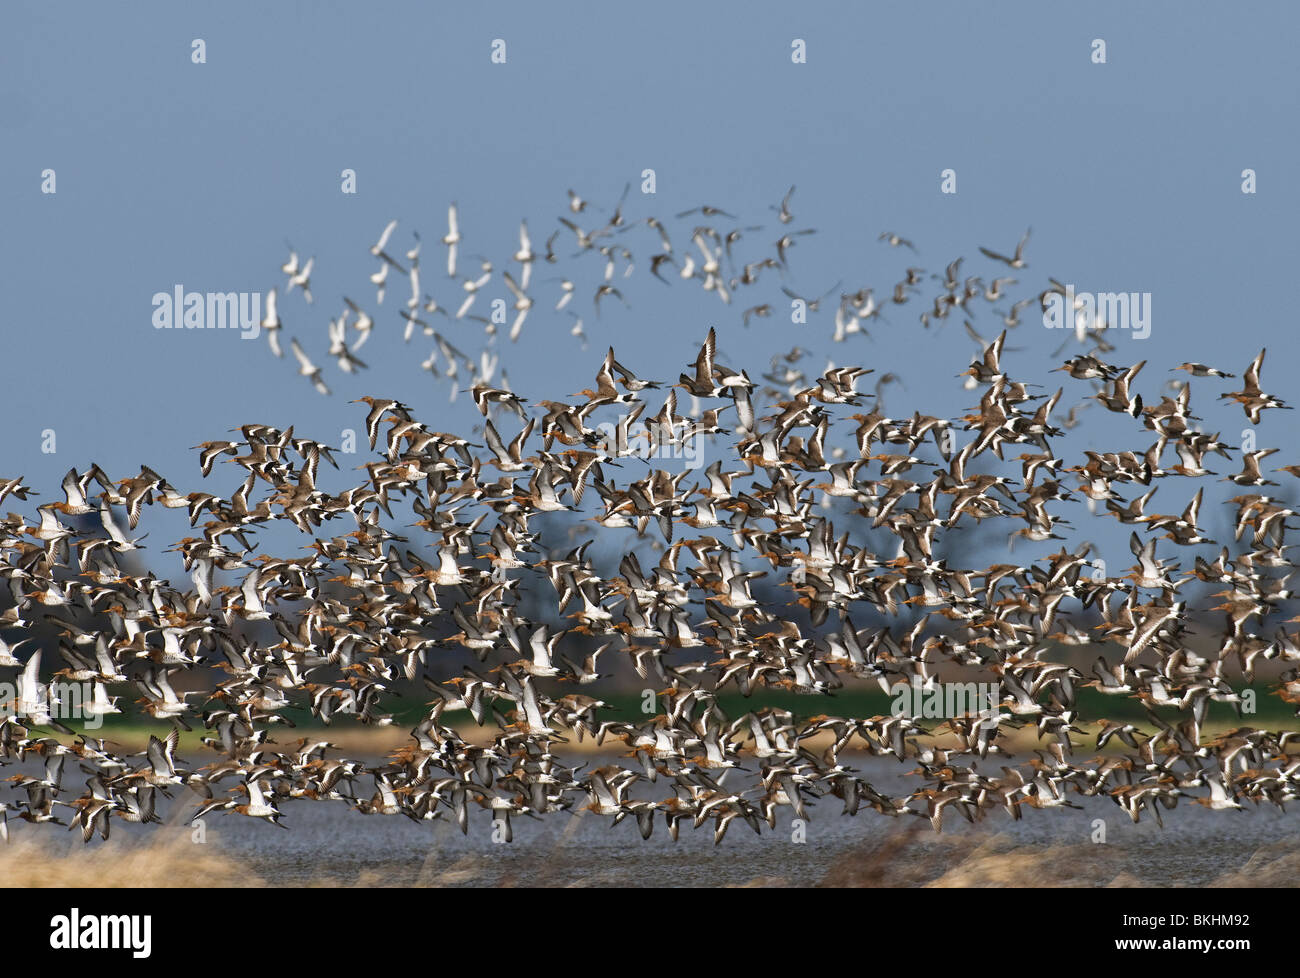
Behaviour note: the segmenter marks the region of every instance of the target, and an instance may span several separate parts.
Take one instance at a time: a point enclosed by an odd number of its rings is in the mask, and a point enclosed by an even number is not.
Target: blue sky
[[[418,367],[432,341],[401,342],[402,282],[375,308],[368,247],[391,217],[403,250],[422,231],[427,289],[447,305],[463,294],[440,273],[446,204],[460,202],[463,265],[480,252],[504,268],[524,216],[539,246],[564,210],[570,186],[606,210],[631,181],[628,217],[664,216],[709,202],[778,237],[772,206],[795,183],[795,227],[817,228],[792,251],[788,284],[807,293],[872,285],[883,299],[909,262],[933,271],[965,254],[964,274],[996,272],[975,248],[1011,249],[1027,225],[1034,229],[1018,293],[1036,292],[1050,275],[1088,290],[1152,292],[1153,335],[1142,343],[1120,336],[1114,362],[1151,361],[1141,387],[1154,397],[1170,366],[1194,358],[1238,372],[1266,344],[1265,390],[1298,401],[1290,312],[1282,294],[1295,269],[1298,65],[1292,50],[1300,16],[1295,5],[936,3],[567,5],[315,4],[5,4],[0,10],[0,256],[5,294],[2,476],[23,475],[50,499],[64,471],[96,461],[118,479],[149,463],[185,492],[201,485],[191,446],[249,421],[288,426],[332,444],[364,415],[347,400],[367,394],[401,397],[436,429],[466,431],[478,415]],[[597,322],[587,291],[574,300],[592,342],[585,352],[568,333],[571,318],[551,311],[560,266],[535,271],[537,306],[518,344],[498,343],[514,389],[536,400],[588,387],[607,343],[640,375],[674,379],[713,324],[728,361],[759,372],[775,351],[799,344],[826,358],[901,373],[905,388],[890,393],[890,412],[960,413],[976,400],[953,379],[976,351],[955,320],[941,332],[921,329],[916,302],[842,345],[832,344],[828,311],[797,327],[778,315],[741,327],[741,306],[784,299],[773,276],[731,307],[681,282],[667,289],[646,274],[652,236],[627,235],[641,262],[623,287],[630,307],[609,303]],[[284,325],[324,367],[336,395],[324,399],[266,346],[227,332],[154,331],[150,297],[179,283],[199,291],[282,289],[286,240],[315,260],[315,306],[281,295]],[[347,293],[366,304],[379,322],[361,356],[373,369],[350,379],[326,362],[326,323]],[[1011,373],[1038,381],[1060,339],[1028,318],[1007,340]],[[1290,412],[1268,414],[1259,441],[1294,449]],[[477,323],[439,325],[468,354],[483,347]],[[1208,405],[1219,386],[1203,386],[1195,400],[1232,432],[1245,416]],[[886,228],[915,240],[916,258],[875,240]],[[656,169],[657,195],[636,193],[643,168]],[[358,194],[340,193],[341,169],[357,170]],[[957,170],[958,193],[939,193],[942,169]],[[1242,195],[1240,172],[1257,170],[1259,193]],[[40,193],[42,169],[57,170],[57,195]],[[1093,38],[1107,41],[1107,65],[1089,62]],[[807,64],[791,64],[791,39],[807,41]],[[41,454],[41,430],[57,431],[58,453]],[[493,39],[507,41],[507,64],[489,62]],[[205,40],[207,64],[191,64],[192,39]],[[975,326],[991,338],[999,327],[987,316]]]

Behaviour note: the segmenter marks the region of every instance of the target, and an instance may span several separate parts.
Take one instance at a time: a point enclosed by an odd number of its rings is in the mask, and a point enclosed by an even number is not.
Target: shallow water
[[[684,820],[678,842],[672,842],[660,817],[650,840],[642,841],[633,818],[613,827],[605,817],[559,813],[541,820],[515,817],[513,843],[495,843],[489,812],[474,807],[467,836],[448,819],[418,824],[402,816],[366,816],[339,803],[282,802],[285,828],[231,814],[213,814],[206,819],[206,854],[229,857],[267,885],[550,885],[712,886],[769,883],[802,886],[819,884],[914,885],[938,881],[951,883],[1203,886],[1242,868],[1252,856],[1251,881],[1265,883],[1270,872],[1282,882],[1295,879],[1290,844],[1300,826],[1293,813],[1252,806],[1241,812],[1213,812],[1184,800],[1176,810],[1164,812],[1164,830],[1147,816],[1137,825],[1109,799],[1072,797],[1083,809],[1027,810],[1018,822],[999,810],[972,826],[950,808],[939,835],[920,817],[885,818],[866,808],[856,818],[840,815],[840,801],[830,796],[811,805],[803,843],[792,841],[790,810],[785,808],[775,830],[756,836],[742,820],[733,821],[722,843],[713,845],[712,821],[693,831]],[[89,846],[131,852],[139,842],[192,840],[193,830],[183,822],[192,797],[182,791],[169,824],[147,829],[115,821],[108,843],[96,839]],[[37,839],[54,855],[82,853],[80,836],[55,826],[30,826],[9,820],[14,839]],[[912,767],[875,759],[860,759],[853,764],[880,789],[900,796],[916,783],[901,774]],[[1093,842],[1097,819],[1104,820],[1106,843]],[[667,797],[671,791],[660,781],[645,797]]]

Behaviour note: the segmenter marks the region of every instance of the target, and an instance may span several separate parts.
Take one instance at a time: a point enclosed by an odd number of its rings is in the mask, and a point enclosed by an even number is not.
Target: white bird
[[[1023,251],[1031,233],[1031,229],[1026,231],[1016,246],[1013,257],[1009,257],[980,246],[979,251],[987,257],[994,260],[1002,262],[1014,269],[1022,269],[1028,266],[1023,257]]]
[[[113,549],[119,552],[123,552],[138,549],[138,540],[144,539],[147,534],[135,539],[128,538],[115,521],[107,498],[101,496],[99,511],[104,528],[109,535],[114,545]]]
[[[300,375],[308,378],[319,393],[328,396],[331,392],[323,380],[321,369],[312,363],[302,349],[296,338],[291,338],[291,348],[300,365],[299,371]]]
[[[783,198],[779,207],[771,206],[770,209],[777,211],[779,219],[782,224],[789,224],[793,219],[793,215],[790,209],[790,203],[796,187],[792,185]]]
[[[372,255],[379,256],[384,252],[392,233],[398,225],[398,221],[393,218],[385,227],[377,243],[370,247],[370,251]]]
[[[563,309],[572,301],[576,288],[575,283],[567,279],[561,280],[562,291],[562,295],[555,307],[557,312]]]
[[[357,320],[353,324],[353,328],[357,330],[360,335],[352,349],[354,353],[361,348],[369,338],[375,321],[354,302],[345,296],[344,301],[350,310],[357,316]]]
[[[421,294],[418,262],[412,264],[409,273],[409,277],[411,288],[411,294],[406,303],[408,309],[413,310],[420,306]]]
[[[482,265],[482,273],[477,279],[465,279],[463,286],[467,294],[458,311],[455,318],[460,319],[464,318],[476,299],[478,291],[490,281],[492,266],[489,261],[483,260]]]
[[[378,242],[370,248],[371,254],[379,258],[387,265],[391,265],[404,274],[406,270],[386,252],[387,244],[398,222],[395,218],[387,225],[382,233]]]
[[[389,267],[388,263],[382,263],[378,271],[372,274],[368,279],[377,287],[377,304],[382,305],[384,300],[386,289],[386,283]]]
[[[90,703],[82,703],[81,708],[84,713],[90,716],[101,716],[123,712],[116,704],[118,697],[108,695],[106,683],[101,682],[92,682],[94,689],[93,696]]]
[[[514,307],[518,314],[511,328],[509,337],[512,342],[516,341],[526,317],[534,302],[513,279],[509,272],[503,272],[504,282],[515,297]]]
[[[1211,793],[1208,799],[1202,798],[1192,799],[1197,803],[1213,810],[1225,810],[1240,809],[1244,807],[1230,795],[1221,778],[1207,778],[1206,783]]]
[[[570,316],[574,316],[575,320],[574,324],[571,328],[570,333],[574,337],[579,339],[584,350],[587,348],[587,337],[584,330],[582,317],[575,313],[570,312]]]
[[[22,646],[34,641],[34,639],[25,639],[11,646],[0,637],[0,666],[15,667],[22,666],[22,662],[13,655]]]
[[[163,740],[151,735],[145,753],[149,769],[143,773],[146,781],[150,784],[160,786],[183,783],[181,777],[176,774],[174,755],[179,742],[179,728],[173,727]],[[167,676],[165,672],[157,674],[154,678],[157,690],[171,696],[164,701],[172,711],[171,715],[176,715],[175,711],[184,706],[171,687]]]
[[[33,725],[42,725],[49,719],[48,706],[45,696],[45,690],[40,681],[40,670],[42,651],[38,648],[27,661],[22,674],[17,683],[17,715],[28,719]]]
[[[431,350],[429,355],[420,365],[421,369],[428,371],[437,379],[437,348]]]
[[[261,785],[260,776],[255,776],[247,779],[245,785],[250,801],[245,805],[232,805],[231,808],[237,813],[256,818],[263,818],[283,828],[288,828],[279,822],[281,814],[274,804],[267,801],[266,797]]]
[[[519,235],[520,246],[513,257],[515,261],[521,263],[522,267],[520,283],[523,290],[527,290],[530,282],[532,266],[536,256],[533,251],[530,238],[528,233],[526,221],[521,221]]]
[[[270,349],[276,357],[283,357],[283,352],[279,342],[279,331],[282,326],[277,309],[277,289],[273,287],[265,294],[266,312],[260,324],[262,330],[266,332]]]
[[[314,255],[299,269],[286,273],[289,277],[286,293],[290,292],[296,286],[301,288],[305,299],[310,305],[313,301],[310,286],[310,278],[314,264]],[[292,258],[292,262],[296,267],[297,261],[296,254]]]
[[[440,352],[450,365],[445,375],[449,377],[455,376],[458,361],[468,365],[470,361],[464,354],[451,344],[436,330],[433,335]]]
[[[409,342],[415,326],[419,324],[425,336],[432,336],[434,332],[432,325],[426,320],[416,316],[406,310],[401,310],[399,314],[406,320],[407,324],[404,331],[404,341]],[[445,316],[446,312],[438,308],[435,303],[433,310]]]
[[[448,208],[448,233],[442,239],[442,243],[448,247],[448,277],[455,278],[458,247],[461,237],[458,225],[457,207],[454,202]]]
[[[270,616],[266,610],[262,600],[259,585],[261,581],[261,569],[255,566],[248,572],[243,581],[240,588],[243,599],[243,617],[249,621],[264,620],[269,620]]]
[[[495,374],[499,361],[499,357],[487,349],[481,351],[479,365],[469,364],[472,384],[476,386],[490,384]]]
[[[336,320],[330,320],[328,326],[330,346],[329,354],[337,358],[340,369],[347,373],[352,373],[358,368],[366,369],[367,365],[354,356],[348,348],[346,339],[347,315],[346,311]]]

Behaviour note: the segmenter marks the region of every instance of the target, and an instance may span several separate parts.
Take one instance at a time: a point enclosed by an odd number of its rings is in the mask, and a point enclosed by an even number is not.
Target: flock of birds
[[[858,391],[872,369],[833,366],[809,379],[796,348],[758,377],[720,360],[713,328],[674,384],[640,377],[608,350],[590,388],[563,400],[526,401],[456,351],[430,324],[433,315],[468,319],[492,272],[486,259],[463,281],[464,300],[445,310],[421,290],[418,245],[394,259],[391,223],[373,247],[380,299],[390,273],[411,276],[405,323],[433,335],[452,372],[464,366],[483,425],[469,438],[434,430],[398,399],[362,397],[371,458],[358,485],[331,489],[320,467],[339,451],[289,428],[254,423],[196,447],[202,477],[229,463],[243,479],[233,492],[182,491],[151,467],[116,481],[96,465],[66,473],[61,499],[0,519],[0,570],[9,592],[0,623],[0,677],[15,677],[18,703],[0,721],[0,764],[41,760],[43,770],[13,775],[0,815],[108,836],[112,821],[160,822],[159,797],[189,796],[196,818],[220,812],[279,822],[289,800],[331,802],[365,813],[454,820],[463,831],[480,810],[510,830],[511,818],[567,811],[636,822],[641,835],[709,824],[718,842],[737,818],[755,831],[809,815],[819,799],[833,811],[970,820],[1106,797],[1136,821],[1191,800],[1216,810],[1287,802],[1300,794],[1300,756],[1287,753],[1296,730],[1205,730],[1211,702],[1242,708],[1241,684],[1269,661],[1271,692],[1300,703],[1300,643],[1286,627],[1289,507],[1272,495],[1261,462],[1277,449],[1244,450],[1229,500],[1237,552],[1210,537],[1200,515],[1208,460],[1237,453],[1192,414],[1192,383],[1230,387],[1234,374],[1191,362],[1175,395],[1141,398],[1141,367],[1110,364],[1104,331],[1080,327],[1091,347],[1060,366],[1082,398],[1042,394],[1007,371],[1004,329],[961,374],[979,402],[963,417],[885,415],[879,395]],[[650,271],[695,280],[726,302],[784,260],[804,231],[782,233],[775,256],[731,267],[742,229],[694,228],[694,253],[675,251],[662,222],[646,220],[661,242]],[[994,716],[830,715],[838,693],[979,680],[997,687]],[[88,717],[124,712],[122,700],[169,731],[137,755],[81,731],[39,690],[42,653],[65,663],[55,677],[94,688],[79,708]],[[430,696],[407,744],[377,762],[349,758],[327,740],[288,734],[294,716],[385,727],[414,687]],[[196,532],[173,545],[191,579],[178,585],[134,565],[145,506],[184,510]],[[1052,447],[1083,406],[1101,404],[1150,446],[1063,460]],[[621,205],[601,228],[577,225],[587,205],[574,195],[565,227],[606,266],[591,303],[622,299],[613,278],[632,262]],[[1131,526],[1132,568],[1104,574],[1086,544],[1052,552],[1071,509]],[[948,548],[988,524],[1043,551],[1037,558],[972,567]],[[977,301],[998,302],[1011,280],[961,279],[960,259],[946,268],[927,325]],[[517,275],[501,274],[516,298],[513,336],[529,316],[534,263],[554,261],[556,237],[537,253],[521,227]],[[330,329],[331,355],[350,372],[375,320],[352,300]],[[852,762],[862,754],[910,763],[919,786],[900,797],[875,787]],[[593,693],[632,673],[653,692],[653,713],[622,718]],[[1261,389],[1262,350],[1233,391],[1215,390],[1253,420],[1286,404]],[[1142,725],[1080,716],[1083,689],[1139,700],[1150,720]],[[881,315],[870,288],[842,294],[834,314],[838,337]],[[302,557],[259,554],[258,535],[278,523],[311,538]],[[654,451],[704,442],[712,462],[700,471],[661,463]],[[185,762],[178,734],[201,726],[207,763]],[[460,233],[453,206],[446,237],[447,274],[461,274]],[[292,257],[284,272],[308,300],[313,262]],[[770,691],[805,694],[807,712],[760,704]],[[0,502],[36,495],[20,478],[0,480]],[[893,291],[899,305],[926,279],[917,267]],[[1026,267],[1023,239],[1011,255],[984,254],[1016,271]],[[572,740],[594,740],[599,762],[565,753]],[[290,345],[314,385],[328,389],[295,338]],[[1180,500],[1171,514],[1151,511],[1157,489]],[[266,326],[278,354],[278,311],[271,301]],[[618,553],[605,563],[593,543],[612,538]],[[1014,755],[1027,736],[1040,743],[1026,762]],[[777,207],[782,226],[792,222],[790,194]],[[1086,652],[1091,669],[1059,660]],[[561,306],[576,292],[563,278]],[[730,216],[703,206],[705,221]],[[679,414],[678,390],[694,404]]]
[[[378,264],[368,280],[375,291],[371,307],[342,294],[338,316],[327,320],[324,358],[291,336],[290,348],[300,373],[323,396],[332,394],[321,363],[332,359],[342,373],[354,376],[369,367],[358,355],[374,331],[391,285],[402,291],[395,319],[405,343],[417,336],[434,341],[420,368],[449,382],[449,399],[482,384],[511,388],[496,342],[503,335],[516,342],[529,318],[549,311],[567,316],[569,334],[587,349],[586,310],[597,317],[610,301],[631,308],[621,284],[643,264],[662,285],[685,281],[736,310],[742,327],[802,302],[801,316],[818,313],[839,290],[832,317],[835,343],[862,334],[908,303],[919,304],[922,326],[942,328],[953,311],[973,313],[973,302],[1001,303],[1018,280],[1011,276],[961,276],[962,258],[949,263],[941,276],[910,265],[882,300],[868,283],[844,291],[840,280],[818,295],[804,296],[789,286],[791,251],[815,228],[793,228],[793,185],[775,206],[778,228],[740,224],[728,211],[705,204],[664,219],[651,215],[635,219],[626,214],[629,187],[602,220],[591,220],[598,208],[570,189],[566,211],[540,248],[535,246],[526,220],[521,220],[514,250],[503,263],[475,253],[462,259],[463,238],[457,204],[448,207],[447,232],[437,241],[446,254],[443,298],[434,296],[441,271],[425,277],[420,264],[424,240],[416,230],[407,250],[396,245],[397,220],[388,222],[368,251]],[[304,260],[293,247],[282,268],[284,297],[300,294],[307,306],[315,305],[311,285],[315,256]],[[284,358],[279,284],[266,292],[262,327],[273,355]],[[982,247],[982,255],[1012,271],[1025,268],[1026,232],[1010,257]],[[1078,317],[1075,334],[1107,351],[1106,324]],[[1036,301],[1032,294],[996,310],[1006,328],[1018,327],[1022,310]],[[792,396],[800,377],[788,365],[773,363],[772,373],[788,375],[781,386]],[[887,230],[878,241],[915,253],[913,242]],[[965,331],[981,348],[988,343],[966,320]],[[1037,300],[1054,291],[1065,295],[1065,286],[1052,279]],[[461,350],[477,339],[483,342],[476,354]],[[942,286],[924,295],[931,279]],[[880,378],[885,384],[899,381],[895,374]],[[777,290],[765,289],[776,278]]]

